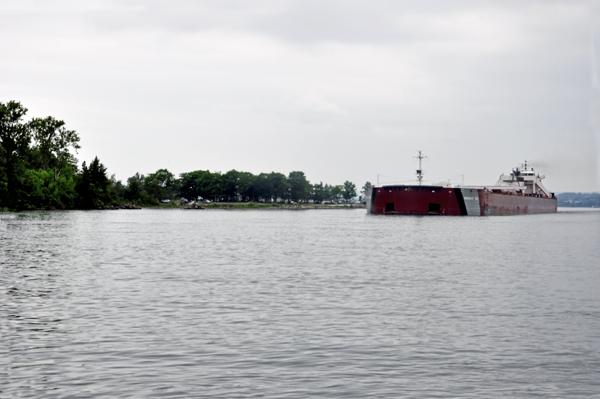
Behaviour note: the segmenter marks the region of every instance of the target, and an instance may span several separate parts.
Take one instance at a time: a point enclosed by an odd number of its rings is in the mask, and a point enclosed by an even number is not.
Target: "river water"
[[[225,398],[450,398],[510,398],[527,397],[556,398],[600,397],[600,211],[559,209],[558,214],[494,217],[404,217],[367,215],[364,209],[345,210],[143,210],[0,213],[0,398],[175,398],[198,397]]]

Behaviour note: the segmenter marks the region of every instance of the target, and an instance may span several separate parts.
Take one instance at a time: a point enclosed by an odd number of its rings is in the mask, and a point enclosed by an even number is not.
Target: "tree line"
[[[190,200],[205,199],[203,200],[234,202],[260,201],[269,202],[283,201],[306,202],[310,200],[322,202],[323,201],[351,200],[357,195],[355,183],[348,181],[341,185],[331,186],[323,183],[311,184],[302,171],[291,171],[288,176],[278,172],[262,173],[255,175],[250,172],[231,170],[225,173],[200,170],[180,174],[179,179],[166,169],[161,169],[146,176],[137,173],[128,179],[126,187],[116,183],[123,198],[128,201],[141,205],[148,205],[157,204],[160,200],[180,197]]]
[[[248,172],[233,170],[224,173],[199,170],[180,174],[178,178],[166,169],[160,169],[145,176],[138,173],[127,179],[125,184],[107,175],[107,169],[96,156],[88,165],[84,161],[80,169],[75,155],[80,148],[80,137],[76,131],[67,129],[64,121],[49,117],[24,120],[28,110],[17,101],[0,103],[0,208],[17,209],[96,209],[111,206],[125,201],[140,205],[155,205],[166,199],[184,198],[188,200],[206,199],[214,201],[266,201],[292,201],[296,202],[350,200],[357,195],[355,184],[347,180],[343,185],[311,184],[302,171],[292,171],[288,176],[277,172],[254,174]]]

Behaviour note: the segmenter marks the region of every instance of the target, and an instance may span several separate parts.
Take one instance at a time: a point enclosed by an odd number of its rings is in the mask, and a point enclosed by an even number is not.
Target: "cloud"
[[[550,190],[600,189],[593,171],[596,167],[595,136],[590,128],[589,11],[585,2],[374,1],[369,3],[354,1],[201,1],[112,1],[66,2],[0,2],[0,33],[12,39],[1,42],[0,78],[3,100],[20,99],[34,116],[55,115],[83,134],[82,160],[98,155],[120,179],[168,166],[175,174],[199,168],[224,171],[234,168],[256,172],[304,170],[311,179],[332,183],[353,180],[360,184],[380,174],[412,176],[411,159],[419,149],[429,155],[432,169],[451,175],[467,174],[466,183],[488,183],[523,159],[560,159],[566,162],[578,158],[585,176],[575,182],[565,175],[547,176]]]

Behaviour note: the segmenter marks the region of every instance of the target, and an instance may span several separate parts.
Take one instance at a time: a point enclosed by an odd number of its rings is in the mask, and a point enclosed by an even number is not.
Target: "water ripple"
[[[600,343],[600,267],[600,212],[561,212],[557,214],[490,218],[388,217],[366,215],[364,210],[298,211],[217,211],[144,210],[109,212],[48,212],[0,213],[0,398],[137,397],[160,398],[201,397],[254,398],[262,397],[427,398],[533,397],[556,398],[599,397]]]

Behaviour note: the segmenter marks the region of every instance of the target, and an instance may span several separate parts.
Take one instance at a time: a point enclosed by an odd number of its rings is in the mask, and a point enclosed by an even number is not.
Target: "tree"
[[[127,179],[127,186],[124,190],[124,198],[127,200],[138,203],[145,203],[145,201],[141,201],[144,194],[147,198],[147,195],[145,191],[143,191],[143,183],[145,178],[144,175],[139,175],[141,174],[137,173],[135,175]]]
[[[28,169],[25,171],[24,182],[27,194],[27,204],[26,208],[37,209],[43,208],[48,209],[68,209],[74,207],[76,194],[74,176],[69,166],[64,173],[57,178],[52,171],[39,169]]]
[[[228,201],[233,201],[237,202],[238,198],[238,190],[239,178],[240,172],[233,169],[223,175],[221,180],[222,188],[222,192],[223,196],[227,198]]]
[[[96,156],[88,168],[84,162],[82,166],[82,173],[78,175],[76,184],[77,200],[77,206],[86,209],[95,209],[100,208],[114,204],[117,200],[111,189],[111,182],[106,173],[106,168],[99,160]]]
[[[199,197],[216,200],[223,195],[222,184],[222,177],[220,172],[214,172],[198,170],[193,172],[183,173],[180,176],[180,192],[182,196],[190,200],[195,200]]]
[[[357,196],[356,188],[356,185],[353,183],[349,181],[345,181],[343,185],[342,195],[345,200],[348,201]]]
[[[204,171],[194,171],[180,174],[180,194],[185,198],[189,200],[196,200],[200,195],[200,189],[198,180],[199,176]]]
[[[111,186],[111,190],[116,197],[120,198],[124,198],[125,191],[125,187],[120,180],[116,180],[115,174],[114,174],[110,176]]]
[[[222,176],[220,172],[209,172],[208,170],[202,175],[201,184],[201,189],[200,194],[203,198],[207,198],[217,202],[223,195],[222,184]]]
[[[270,175],[266,173],[260,173],[256,178],[256,186],[257,196],[261,198],[262,200],[270,202],[274,195],[274,187],[273,182],[270,178]]]
[[[269,179],[272,185],[273,189],[273,196],[275,202],[279,198],[283,200],[289,197],[289,189],[290,187],[286,177],[283,173],[271,172],[269,175]]]
[[[319,202],[323,201],[326,197],[325,196],[325,192],[324,187],[322,182],[318,183],[320,184],[314,184],[313,187],[313,192],[312,196],[314,201],[319,201]]]
[[[249,172],[239,172],[238,179],[238,192],[242,197],[244,201],[256,200],[258,196],[258,191],[256,181],[256,176]]]
[[[339,201],[342,196],[343,190],[344,190],[344,186],[341,185],[331,186],[331,196],[332,200],[336,202]]]
[[[174,175],[166,169],[160,169],[146,176],[143,182],[143,187],[149,196],[152,203],[157,203],[163,199],[169,198],[172,196],[176,186],[176,180]]]
[[[311,186],[309,181],[305,178],[304,172],[298,171],[294,171],[289,173],[288,181],[290,188],[290,196],[293,201],[300,201],[304,200],[307,201],[310,195],[311,190]]]
[[[26,201],[27,193],[24,189],[23,179],[25,175],[28,154],[30,149],[31,135],[29,126],[20,122],[28,110],[18,102],[10,101],[7,104],[0,103],[0,206],[6,206],[14,208],[27,208]]]
[[[332,187],[327,184],[325,184],[325,185],[323,188],[323,199],[326,200],[333,200]]]
[[[363,186],[361,190],[361,194],[365,197],[367,196],[367,192],[368,194],[372,188],[372,185],[368,180]]]
[[[43,119],[41,118],[35,118],[30,121],[29,125],[36,143],[35,149],[39,157],[42,169],[45,171],[49,168],[53,168],[54,178],[56,180],[67,166],[75,167],[77,161],[69,151],[71,147],[77,152],[80,147],[79,143],[80,139],[77,133],[73,130],[68,130],[64,128],[65,122],[49,116]]]

